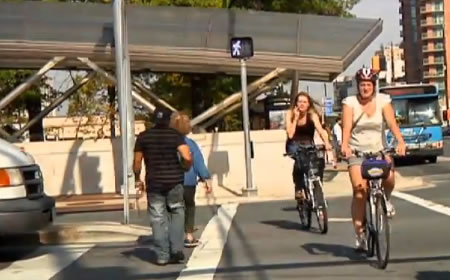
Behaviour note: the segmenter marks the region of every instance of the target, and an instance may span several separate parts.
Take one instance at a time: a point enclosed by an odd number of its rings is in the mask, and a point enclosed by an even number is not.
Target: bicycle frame
[[[305,153],[307,153],[308,163],[308,165],[307,170],[303,170],[305,183],[305,187],[311,202],[312,209],[316,209],[317,205],[316,204],[316,200],[312,198],[314,198],[314,183],[312,182],[318,182],[322,185],[320,178],[316,173],[315,170],[317,167],[313,165],[313,160],[311,160],[310,154],[313,153],[317,153],[317,149],[315,147],[313,151],[313,149],[306,149]]]

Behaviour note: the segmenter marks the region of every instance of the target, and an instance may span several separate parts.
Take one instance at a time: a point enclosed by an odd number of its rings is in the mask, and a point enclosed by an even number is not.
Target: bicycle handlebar
[[[298,145],[296,152],[292,153],[284,153],[283,156],[288,156],[293,157],[297,155],[299,153],[303,151],[307,151],[322,150],[318,148],[317,149],[316,145],[311,145],[307,144],[309,145]]]
[[[382,156],[382,157],[388,154],[392,155],[397,153],[395,148],[386,148],[382,150],[377,152],[364,152],[357,150],[352,150],[353,155],[357,157],[371,157]]]

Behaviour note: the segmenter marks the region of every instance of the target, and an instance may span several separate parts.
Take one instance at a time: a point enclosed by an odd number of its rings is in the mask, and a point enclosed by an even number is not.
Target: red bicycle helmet
[[[362,81],[370,81],[374,83],[375,85],[377,78],[377,72],[373,69],[365,67],[364,67],[360,69],[359,69],[356,74],[356,80],[358,83]]]

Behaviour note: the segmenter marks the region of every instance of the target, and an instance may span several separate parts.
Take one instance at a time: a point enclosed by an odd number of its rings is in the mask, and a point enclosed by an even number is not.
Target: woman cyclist
[[[361,171],[362,158],[358,158],[353,155],[353,151],[356,150],[363,152],[377,152],[385,148],[385,121],[398,143],[396,150],[399,155],[404,155],[406,146],[395,118],[394,110],[392,105],[390,96],[385,94],[376,93],[376,73],[373,69],[367,68],[362,68],[356,74],[356,79],[358,87],[358,94],[355,96],[349,96],[343,100],[343,104],[342,129],[343,135],[341,151],[343,155],[348,161],[349,174],[353,189],[353,197],[351,210],[356,237],[356,244],[357,250],[365,250],[367,246],[364,224],[366,207],[367,193],[367,181],[362,178]],[[394,177],[394,170],[392,169],[387,179],[383,180],[383,184],[388,200],[389,200],[395,184]],[[392,216],[396,213],[390,201],[387,201],[388,215]],[[387,159],[392,162],[392,158]]]
[[[331,147],[327,135],[321,124],[318,113],[314,106],[310,97],[306,92],[299,92],[295,97],[290,109],[287,113],[286,118],[286,128],[288,139],[286,146],[287,153],[292,154],[296,152],[299,145],[314,145],[314,136],[316,129],[323,141],[326,149],[330,151]],[[304,197],[302,190],[306,187],[302,170],[294,167],[293,174],[293,178],[295,186],[295,199],[302,200]],[[324,163],[319,164],[319,173],[321,178],[323,178]],[[302,166],[297,164],[294,166]]]

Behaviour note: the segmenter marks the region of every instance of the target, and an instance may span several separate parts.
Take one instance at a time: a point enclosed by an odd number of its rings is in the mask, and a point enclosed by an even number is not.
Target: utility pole
[[[391,42],[391,84],[394,84],[395,82],[395,74],[394,57],[394,46],[392,40]]]

